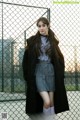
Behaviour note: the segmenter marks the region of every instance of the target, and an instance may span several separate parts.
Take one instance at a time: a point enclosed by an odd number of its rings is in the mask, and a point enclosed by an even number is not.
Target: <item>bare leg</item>
[[[40,92],[40,94],[44,102],[43,108],[43,112],[45,115],[50,115],[51,116],[52,114],[52,119],[51,120],[53,119],[53,116],[55,112],[54,109],[54,103],[53,96],[54,98],[54,93],[50,91],[51,92],[44,91],[42,92]],[[50,118],[46,119],[49,120],[49,119]],[[48,117],[49,116],[47,116],[47,117]]]
[[[54,93],[53,92],[49,92],[50,104],[50,106],[54,106],[54,99],[53,101]]]
[[[42,91],[44,92],[40,92],[40,94],[44,102],[44,107],[47,108],[54,105],[54,99],[53,101],[54,93],[53,92],[49,92],[49,93],[46,91]]]
[[[54,93],[53,92],[49,92],[50,100],[50,106],[51,114],[53,115],[55,113],[54,106],[54,98],[53,100],[54,96]]]
[[[44,107],[47,108],[51,107],[50,106],[50,100],[49,93],[47,91],[44,91],[40,92],[40,94],[42,98],[44,103]]]
[[[50,115],[51,114],[50,107],[50,100],[49,93],[46,91],[41,91],[43,92],[39,92],[43,100],[43,115],[45,116],[46,115]]]
[[[48,120],[53,120],[53,112],[54,114],[53,107],[53,92],[41,91],[43,92],[39,92],[39,94],[40,94],[42,98],[44,103],[43,108],[43,112],[42,116],[39,116],[39,120],[43,120],[41,119]],[[51,115],[52,115],[52,116],[51,117]]]

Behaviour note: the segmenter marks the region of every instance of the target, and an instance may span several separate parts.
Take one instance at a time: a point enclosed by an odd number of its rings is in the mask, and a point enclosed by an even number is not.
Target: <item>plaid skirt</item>
[[[36,78],[36,83],[37,89],[39,92],[44,91],[55,91],[55,80],[54,67],[51,62],[45,61],[40,61],[36,66],[35,72]]]

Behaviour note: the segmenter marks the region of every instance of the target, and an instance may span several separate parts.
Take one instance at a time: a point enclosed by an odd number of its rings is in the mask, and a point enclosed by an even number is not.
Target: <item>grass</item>
[[[21,85],[18,85],[14,86],[14,92],[17,93],[21,93],[25,92],[25,84]],[[70,85],[66,84],[65,87],[67,91],[80,91],[80,86],[79,84],[77,89],[75,85]],[[4,88],[4,92],[11,92],[11,87],[9,86],[5,86]],[[2,91],[0,86],[0,93]]]
[[[80,92],[80,84],[77,89],[74,85],[65,85],[66,90],[69,91],[78,91],[79,90]]]

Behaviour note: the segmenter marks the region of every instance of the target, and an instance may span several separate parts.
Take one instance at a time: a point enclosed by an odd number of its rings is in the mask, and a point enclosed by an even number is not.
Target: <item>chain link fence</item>
[[[70,108],[70,111],[65,112],[57,114],[57,120],[80,120],[80,39],[80,21],[79,23],[80,17],[80,11],[79,4],[73,4],[75,5],[69,4],[60,4],[54,3],[54,0],[42,0],[44,1],[39,0],[35,0],[31,1],[27,0],[20,0],[22,1],[16,0],[1,0],[0,3],[0,119],[3,120],[8,117],[8,120],[27,120],[29,116],[28,117],[25,113],[25,104],[26,100],[25,91],[26,87],[25,82],[23,78],[22,65],[22,61],[24,50],[26,43],[26,39],[32,35],[36,33],[37,29],[36,25],[36,21],[39,17],[43,16],[49,19],[50,23],[51,29],[53,29],[58,38],[60,42],[59,45],[64,55],[65,59],[65,85],[67,92],[68,99]]]

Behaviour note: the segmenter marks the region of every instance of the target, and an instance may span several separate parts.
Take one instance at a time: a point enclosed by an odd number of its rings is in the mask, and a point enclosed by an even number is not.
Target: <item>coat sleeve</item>
[[[61,65],[62,67],[63,65],[64,71],[64,79],[65,77],[65,61],[63,53],[62,54],[61,50],[59,46],[57,46],[58,53],[60,57],[59,56],[59,61]]]
[[[28,82],[28,71],[29,63],[28,65],[29,61],[29,51],[31,47],[31,43],[33,42],[31,42],[34,37],[34,36],[29,37],[31,38],[26,39],[27,45],[24,52],[22,63],[23,77],[25,80],[26,81]]]
[[[28,46],[27,46],[24,52],[22,63],[23,76],[24,80],[27,81],[28,75]]]

